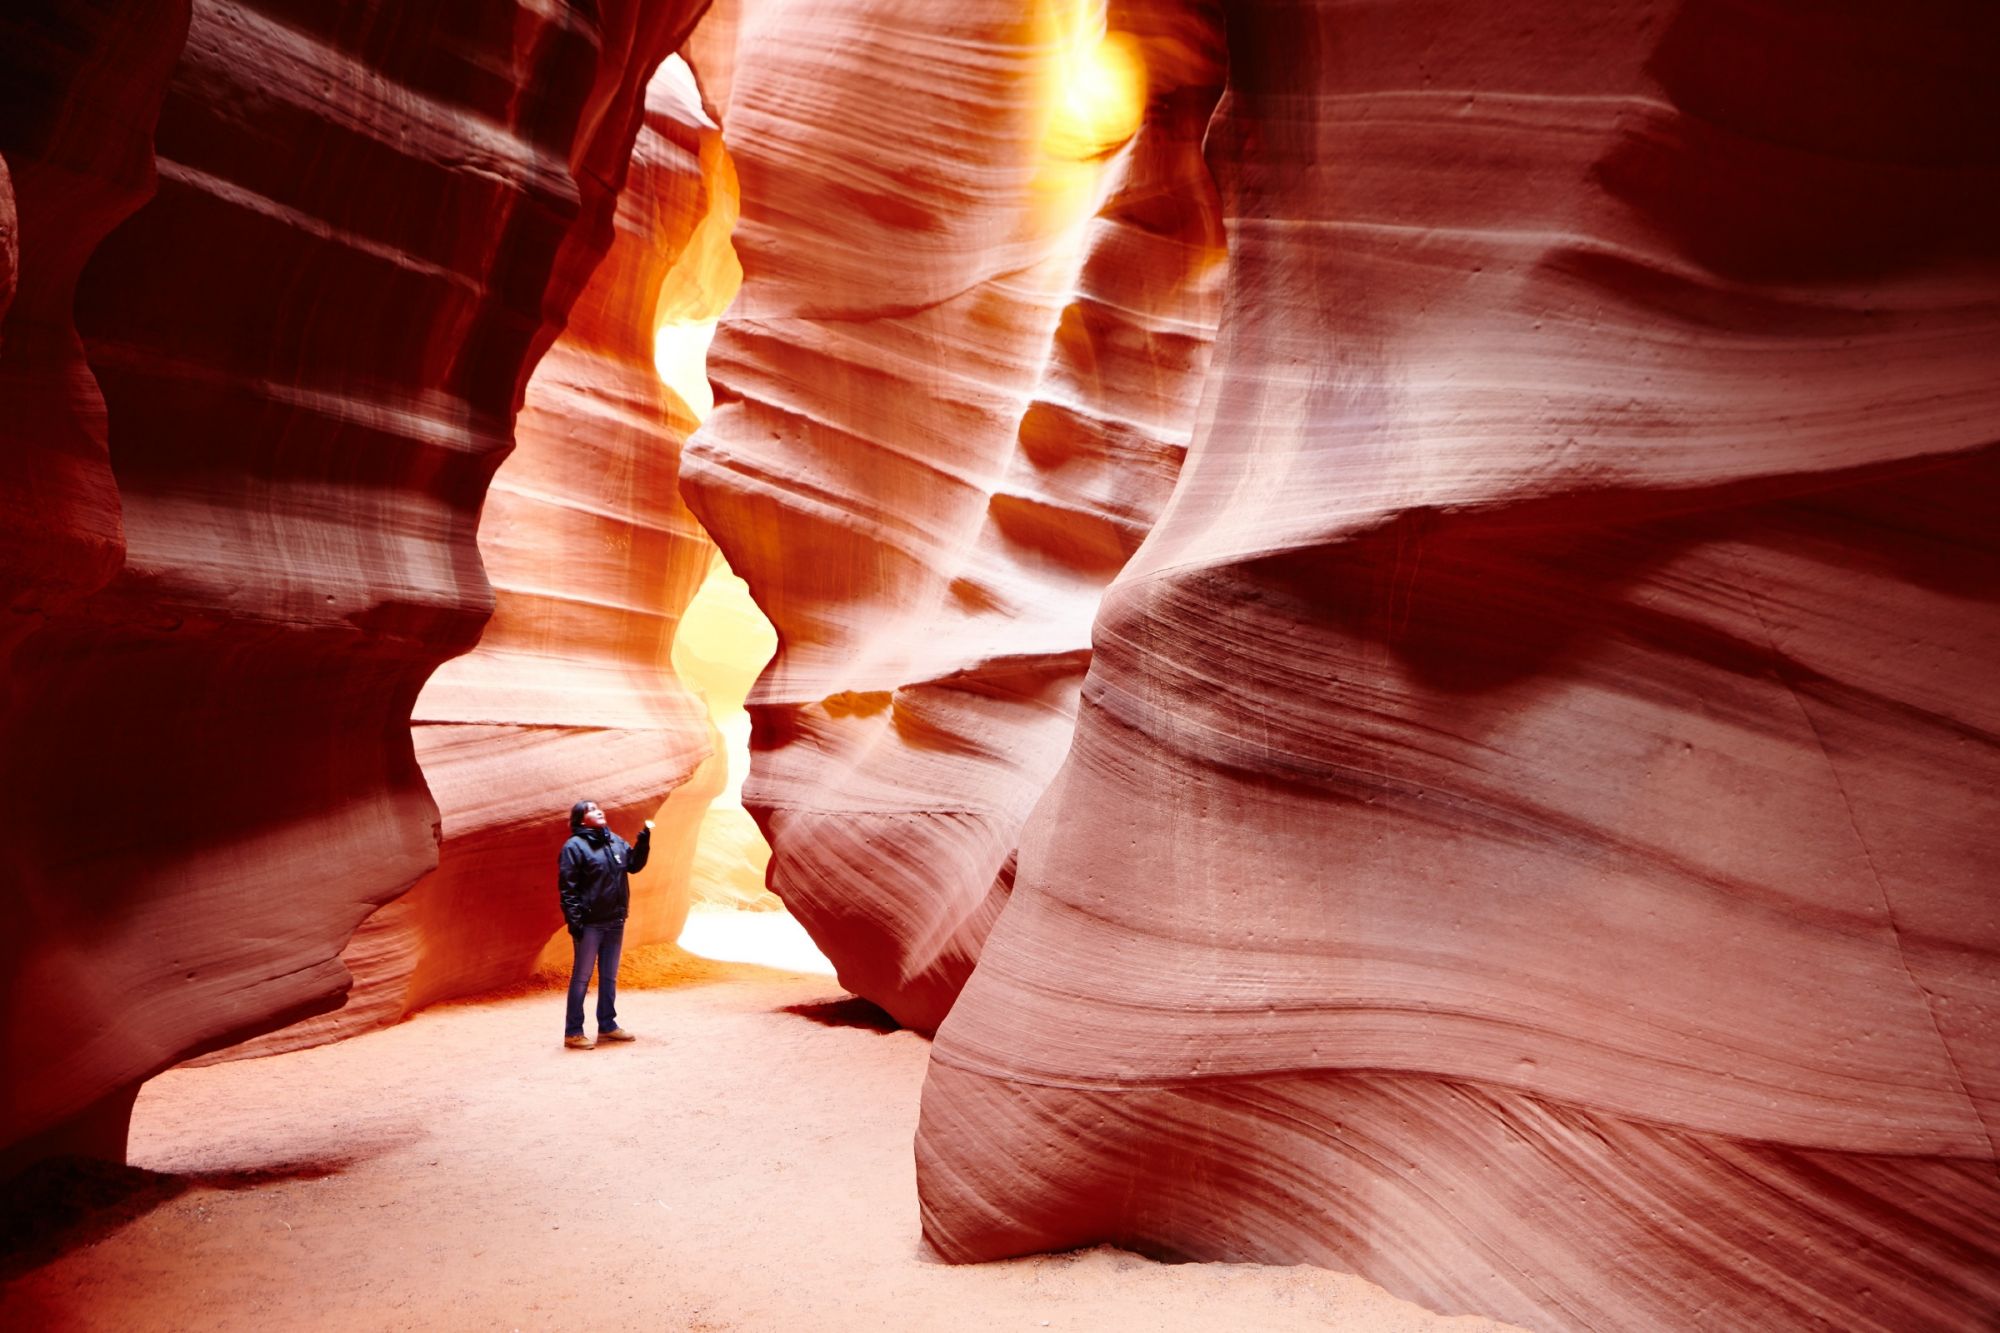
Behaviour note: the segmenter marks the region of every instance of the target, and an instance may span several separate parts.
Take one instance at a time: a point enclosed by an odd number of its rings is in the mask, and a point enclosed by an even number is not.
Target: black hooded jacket
[[[572,836],[564,843],[559,856],[558,892],[564,919],[572,933],[587,925],[604,925],[625,920],[629,910],[629,874],[644,870],[650,852],[650,830],[642,830],[635,845],[629,844],[607,829],[594,829],[580,822],[588,802],[579,802],[571,814]]]

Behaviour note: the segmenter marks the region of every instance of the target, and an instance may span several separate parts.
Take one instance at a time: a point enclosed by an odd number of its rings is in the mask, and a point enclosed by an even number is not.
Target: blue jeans
[[[584,1035],[584,1002],[593,967],[598,975],[597,1024],[599,1034],[617,1028],[615,1008],[616,978],[621,956],[624,924],[623,920],[606,924],[585,926],[573,938],[573,967],[567,1001],[565,1037]]]

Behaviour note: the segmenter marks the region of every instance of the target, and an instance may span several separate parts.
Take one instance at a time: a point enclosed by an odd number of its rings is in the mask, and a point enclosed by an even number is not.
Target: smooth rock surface
[[[555,891],[555,863],[574,799],[598,799],[623,837],[635,839],[642,820],[658,817],[648,868],[635,878],[627,947],[674,939],[686,914],[695,835],[721,776],[712,729],[700,704],[676,679],[668,659],[677,623],[714,551],[677,497],[678,451],[696,420],[663,384],[654,364],[654,328],[662,287],[713,204],[702,166],[704,144],[717,138],[685,64],[668,61],[655,73],[616,214],[614,240],[528,384],[511,454],[495,475],[480,516],[479,549],[496,603],[476,649],[439,667],[420,693],[412,717],[416,755],[442,818],[438,868],[363,922],[342,955],[356,982],[341,1009],[225,1053],[252,1056],[333,1039],[397,1020],[429,1003],[525,980],[545,948],[569,956]]]
[[[53,1],[0,13],[0,594],[8,611],[0,628],[0,663],[9,689],[0,716],[0,768],[9,805],[47,804],[50,787],[36,755],[13,747],[13,728],[40,708],[29,662],[17,673],[13,651],[51,616],[104,585],[117,571],[125,548],[121,509],[107,448],[104,401],[78,335],[73,308],[78,277],[103,237],[151,195],[154,185],[153,136],[168,78],[188,27],[187,4],[161,4],[130,14],[82,2]],[[136,1084],[116,1086],[84,1079],[61,1094],[53,1110],[29,1083],[55,1054],[28,1035],[52,997],[34,991],[29,959],[51,953],[50,922],[34,885],[49,883],[40,834],[0,842],[0,903],[10,907],[11,927],[0,936],[0,1175],[46,1152],[70,1151],[112,1156],[119,1151]]]
[[[439,815],[421,779],[407,725],[420,685],[439,662],[472,646],[493,604],[473,538],[478,509],[530,378],[610,239],[611,209],[637,131],[644,83],[691,23],[694,5],[329,6],[297,0],[197,2],[157,118],[157,195],[91,252],[74,307],[105,406],[116,516],[89,438],[87,401],[63,421],[78,442],[36,443],[81,490],[94,551],[123,523],[123,558],[99,574],[58,573],[68,590],[15,650],[0,761],[7,783],[6,987],[4,1145],[93,1119],[99,1151],[117,1152],[132,1089],[163,1067],[339,1005],[350,978],[339,956],[356,924],[435,865]],[[144,58],[78,74],[81,148],[63,159],[114,164],[84,187],[78,241],[102,232],[143,186],[147,70],[174,55],[172,37],[110,15],[106,42],[135,41]],[[81,7],[35,6],[24,26],[63,49]],[[42,261],[30,243],[21,252],[24,293]],[[101,125],[89,112],[97,97],[117,113]]]
[[[2000,855],[2000,373],[2000,31],[1990,6],[1293,4],[1228,5],[1230,83],[1207,144],[1230,224],[1229,288],[1196,438],[1169,509],[1103,602],[1073,748],[1024,831],[1014,894],[935,1046],[917,1143],[926,1235],[957,1261],[1105,1241],[1198,1259],[1305,1260],[1357,1271],[1422,1304],[1550,1328],[1979,1327],[1999,1311],[2000,928],[1991,887]]]
[[[1214,30],[1191,16],[1135,10],[1121,48],[1152,68],[1152,102],[1136,87],[1126,102],[1083,6],[1039,8],[1029,23],[1016,3],[825,5],[776,0],[741,13],[725,122],[742,183],[743,294],[721,326],[710,360],[719,406],[690,444],[683,483],[690,503],[778,630],[780,652],[749,698],[754,762],[743,798],[771,841],[770,884],[837,966],[843,983],[919,1029],[935,1026],[961,986],[1011,882],[1017,830],[1066,748],[1097,599],[1164,502],[1184,448],[1216,314],[1222,238],[1197,148],[1220,78]]]
[[[0,627],[0,652],[10,651],[49,611],[101,586],[117,568],[123,543],[119,504],[106,449],[103,399],[84,357],[72,310],[78,276],[103,237],[151,195],[154,186],[153,135],[170,70],[186,34],[187,5],[152,5],[145,14],[121,14],[77,0],[49,0],[0,15],[0,318],[0,443],[7,461],[0,483],[0,590],[11,613]]]

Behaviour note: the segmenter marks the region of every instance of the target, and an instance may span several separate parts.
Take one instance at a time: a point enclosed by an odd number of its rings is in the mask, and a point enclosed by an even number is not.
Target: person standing
[[[635,844],[628,844],[609,829],[605,814],[595,801],[581,800],[573,805],[570,817],[571,837],[564,843],[559,856],[558,888],[562,912],[575,949],[567,1000],[564,1047],[571,1049],[593,1049],[596,1043],[584,1035],[584,1000],[593,969],[598,977],[597,1024],[599,1041],[626,1042],[636,1039],[615,1019],[616,981],[630,896],[628,876],[643,870],[649,857],[653,821],[647,820]]]

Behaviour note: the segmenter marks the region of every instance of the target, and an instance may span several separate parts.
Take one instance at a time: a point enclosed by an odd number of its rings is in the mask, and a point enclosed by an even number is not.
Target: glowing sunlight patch
[[[711,717],[725,741],[730,771],[729,784],[716,803],[741,807],[740,787],[749,764],[750,719],[744,703],[754,682],[777,651],[777,634],[756,604],[745,581],[733,572],[719,550],[712,554],[709,571],[681,617],[672,648],[672,662],[677,676],[707,702]]]
[[[713,407],[713,391],[707,376],[706,357],[718,323],[716,318],[663,324],[656,330],[654,350],[655,368],[661,380],[689,409],[697,421],[704,420]]]
[[[697,905],[691,909],[678,945],[691,954],[717,961],[746,963],[786,971],[832,976],[836,971],[792,915],[783,911],[755,912]]]
[[[1077,227],[1102,202],[1099,195],[1109,178],[1106,168],[1115,153],[1139,131],[1148,101],[1148,78],[1140,42],[1129,32],[1107,32],[1103,0],[1045,0],[1036,9],[1037,41],[1048,53],[1042,64],[1038,86],[1041,162],[1034,181],[1035,213],[1040,225],[1057,232]]]
[[[713,396],[706,369],[706,359],[720,316],[732,302],[742,281],[742,270],[730,238],[740,214],[739,187],[734,166],[719,131],[704,118],[697,151],[701,176],[700,215],[660,287],[655,310],[654,364],[661,381],[686,405],[697,424],[713,409]],[[692,72],[678,56],[672,56],[662,72],[682,85],[678,92],[686,105],[699,109],[702,100]]]
[[[1146,73],[1135,39],[1123,32],[1094,37],[1081,35],[1064,41],[1058,49],[1057,100],[1044,143],[1048,152],[1062,159],[1083,160],[1100,157],[1121,145],[1137,131],[1144,111],[1147,88]]]
[[[672,649],[674,673],[704,701],[721,746],[726,772],[725,784],[703,817],[689,874],[690,891],[694,904],[743,908],[762,913],[780,905],[765,886],[771,852],[756,823],[741,803],[741,788],[750,765],[751,720],[744,706],[748,692],[777,649],[776,632],[751,597],[747,584],[730,570],[719,550],[712,555],[708,573],[680,619]]]

